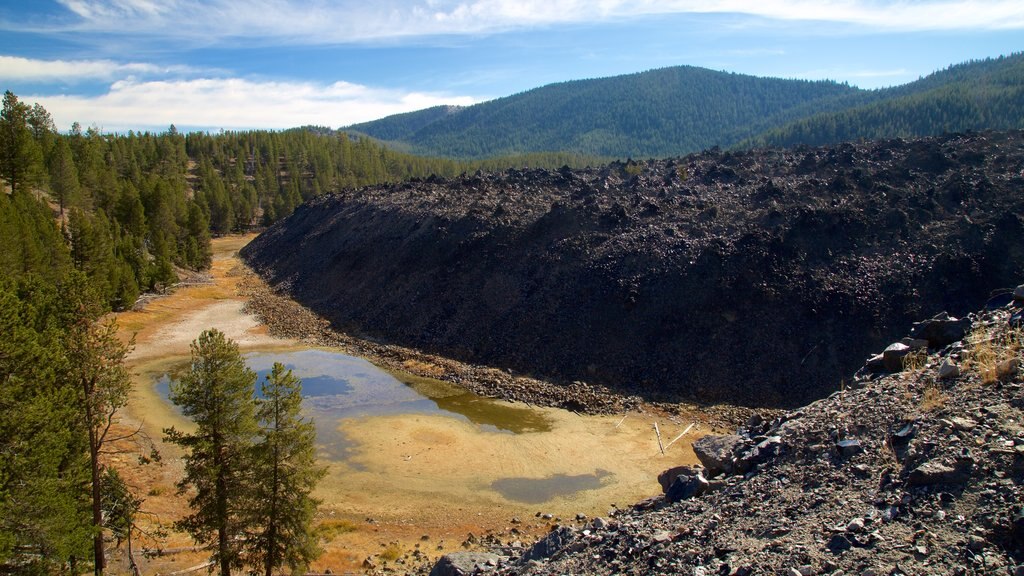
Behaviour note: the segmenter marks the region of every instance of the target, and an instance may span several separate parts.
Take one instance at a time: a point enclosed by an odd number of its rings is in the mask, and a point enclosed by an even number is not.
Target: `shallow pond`
[[[551,425],[543,413],[484,398],[445,382],[409,376],[399,377],[381,369],[366,360],[327,350],[309,349],[289,352],[252,352],[244,355],[245,361],[258,375],[257,391],[275,362],[280,362],[302,381],[303,408],[316,425],[318,448],[322,457],[332,460],[346,460],[353,445],[338,428],[338,422],[343,419],[410,414],[439,415],[475,424],[483,432],[518,434],[550,431]],[[182,362],[157,379],[156,388],[161,397],[168,399],[171,380],[188,368],[188,362]]]

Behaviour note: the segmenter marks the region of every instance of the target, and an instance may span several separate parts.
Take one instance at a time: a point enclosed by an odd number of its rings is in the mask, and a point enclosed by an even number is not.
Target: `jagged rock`
[[[957,431],[970,431],[977,427],[978,423],[972,419],[964,417],[953,417],[949,419],[950,426]]]
[[[884,354],[876,354],[869,358],[865,363],[865,367],[869,372],[878,373],[886,371],[885,358]]]
[[[841,534],[833,534],[826,545],[828,550],[834,553],[841,553],[852,548],[852,543],[847,537]]]
[[[479,552],[454,552],[443,556],[436,562],[430,572],[430,576],[466,576],[472,574],[488,573],[495,570],[502,559],[498,554]]]
[[[699,470],[692,474],[681,474],[677,476],[665,495],[669,502],[676,502],[698,496],[709,490],[709,482]]]
[[[865,527],[865,522],[863,518],[858,517],[850,521],[844,529],[848,532],[855,533],[859,533],[863,531]]]
[[[1018,544],[1019,545],[1024,545],[1024,506],[1016,510],[1011,512],[1011,535]]]
[[[944,359],[938,370],[938,378],[945,380],[959,377],[961,372],[958,366],[948,359]]]
[[[919,466],[910,472],[908,479],[909,484],[913,486],[921,486],[937,484],[963,484],[971,477],[972,464],[966,460],[962,460],[953,465],[932,461],[927,462]]]
[[[1004,381],[1008,381],[1013,379],[1019,374],[1019,363],[1017,358],[1010,358],[997,364],[996,369],[996,375],[999,380]]]
[[[848,458],[863,452],[863,447],[860,441],[856,439],[847,439],[845,440],[841,440],[836,443],[836,446],[841,456],[845,458]]]
[[[901,343],[909,347],[913,351],[926,350],[929,346],[929,341],[925,339],[908,337],[900,339],[900,343]]]
[[[911,331],[911,337],[927,340],[929,346],[933,348],[940,348],[963,339],[969,331],[972,323],[968,318],[959,319],[949,316],[945,311],[931,319],[919,323],[915,323]]]
[[[911,347],[900,342],[896,342],[888,346],[883,352],[883,364],[886,371],[891,372],[899,372],[903,370],[905,357],[911,352]]]
[[[736,471],[736,456],[742,450],[750,446],[750,440],[739,435],[708,435],[700,439],[693,444],[693,449],[696,455],[706,470],[709,477],[713,477],[722,474],[730,474]]]
[[[1013,328],[1018,329],[1024,328],[1024,310],[1020,310],[1009,317],[1008,322],[1009,326]]]
[[[662,493],[667,493],[677,477],[682,476],[691,476],[699,473],[698,469],[692,466],[683,465],[671,468],[664,471],[658,475],[658,481],[662,488]]]
[[[971,535],[968,539],[968,543],[967,548],[973,552],[982,552],[987,545],[987,541],[983,538],[979,536],[975,535]]]
[[[539,560],[550,557],[560,550],[571,544],[576,538],[576,532],[572,527],[566,526],[562,526],[550,532],[547,536],[537,542],[519,559],[518,563],[523,564],[535,560]]]

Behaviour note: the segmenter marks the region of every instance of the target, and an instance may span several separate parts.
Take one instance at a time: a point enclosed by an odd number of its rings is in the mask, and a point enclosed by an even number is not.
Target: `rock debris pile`
[[[312,200],[252,242],[241,254],[274,287],[306,305],[340,331],[467,362],[566,383],[583,382],[651,400],[721,402],[751,406],[793,407],[827,395],[872,352],[912,321],[945,309],[955,316],[978,307],[993,288],[1017,283],[1024,259],[1024,132],[954,134],[915,140],[889,140],[790,150],[710,151],[677,159],[620,162],[588,170],[511,170],[498,174],[469,174],[453,179],[434,178],[358,190]],[[914,345],[901,343],[885,357],[913,356]]]
[[[960,319],[938,317],[916,325],[911,336],[927,340],[916,357],[907,355],[891,374],[877,366],[861,370],[848,386],[826,398],[769,420],[754,415],[736,434],[705,437],[693,446],[703,466],[670,468],[659,478],[666,493],[583,525],[563,525],[521,554],[499,554],[465,573],[514,574],[680,574],[737,576],[758,574],[823,575],[1024,574],[1024,348],[1024,286],[1019,287],[1012,298],[995,298],[988,308]],[[942,372],[946,365],[957,366],[957,373]]]

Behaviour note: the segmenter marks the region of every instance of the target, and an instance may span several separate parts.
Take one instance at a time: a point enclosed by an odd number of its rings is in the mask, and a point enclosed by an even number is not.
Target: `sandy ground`
[[[656,418],[650,415],[584,416],[556,409],[537,409],[550,424],[550,431],[517,434],[484,431],[472,423],[442,416],[410,415],[341,420],[337,426],[355,446],[346,462],[325,462],[329,472],[316,493],[322,500],[320,525],[325,531],[325,553],[312,567],[315,571],[360,572],[366,558],[379,567],[390,557],[390,566],[403,571],[402,555],[410,562],[416,553],[432,558],[461,547],[471,533],[477,537],[490,533],[505,542],[530,542],[554,523],[573,521],[577,514],[606,515],[614,505],[624,506],[659,492],[656,475],[669,466],[696,462],[689,444],[703,431],[699,425],[662,455],[653,428]],[[255,319],[241,311],[245,301],[235,291],[239,278],[237,252],[251,237],[215,238],[210,283],[180,287],[171,294],[148,302],[142,310],[119,314],[118,321],[126,338],[135,333],[136,345],[129,361],[137,383],[124,423],[128,426],[140,426],[164,456],[160,465],[138,466],[126,459],[116,463],[140,489],[151,526],[166,525],[186,512],[188,501],[173,488],[182,471],[181,452],[159,441],[166,426],[188,427],[188,423],[154,392],[153,379],[187,358],[190,342],[210,326],[222,330],[244,350],[296,349],[300,342],[271,337]],[[201,551],[179,550],[193,545],[186,535],[171,532],[161,546],[177,552],[143,562],[144,574],[166,573],[203,564],[206,555]],[[666,444],[690,423],[661,417],[656,419]]]

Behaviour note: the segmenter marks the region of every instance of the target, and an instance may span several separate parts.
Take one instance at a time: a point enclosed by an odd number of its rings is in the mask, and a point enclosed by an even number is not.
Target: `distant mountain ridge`
[[[836,82],[765,78],[688,66],[681,66],[613,77],[557,83],[467,107],[440,106],[350,126],[341,130],[368,135],[403,150],[421,154],[466,158],[478,158],[546,151],[564,151],[606,157],[667,157],[720,146],[726,148],[762,145],[828,144],[863,138],[923,136],[955,131],[1024,128],[1024,53],[957,64],[911,83],[887,89],[865,90]]]

